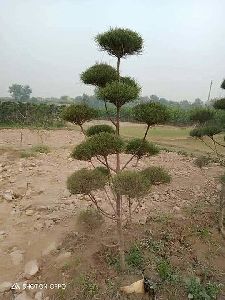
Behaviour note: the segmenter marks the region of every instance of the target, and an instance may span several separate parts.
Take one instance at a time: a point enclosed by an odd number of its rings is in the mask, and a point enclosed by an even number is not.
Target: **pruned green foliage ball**
[[[213,105],[213,106],[215,109],[219,109],[224,110],[225,108],[225,98],[221,98],[223,99],[220,99],[216,101],[215,102]]]
[[[110,30],[96,36],[96,41],[98,45],[99,45],[101,50],[106,51],[110,55],[118,57],[116,58],[121,58],[126,56],[129,55],[140,54],[142,50],[143,46],[143,40],[141,36],[137,33],[136,32],[129,29],[119,28],[111,28]]]
[[[63,110],[62,114],[62,118],[66,121],[73,123],[80,126],[84,123],[93,119],[97,117],[98,115],[97,111],[95,109],[91,108],[84,104],[73,104],[69,106],[68,106]]]
[[[127,83],[116,81],[105,85],[107,86],[103,87],[105,88],[100,88],[97,92],[97,94],[98,98],[111,103],[120,108],[122,106],[127,103],[135,100],[138,98],[140,91],[140,87],[137,85],[132,85]]]
[[[200,168],[204,167],[208,165],[210,161],[210,158],[206,156],[202,155],[203,156],[200,156],[194,160],[194,164]]]
[[[106,157],[109,155],[118,153],[122,152],[124,148],[124,143],[122,139],[118,136],[117,135],[106,132],[101,132],[103,133],[100,133],[90,137],[87,141],[89,144],[92,150],[93,156],[101,156]]]
[[[171,179],[171,177],[167,170],[166,171],[163,167],[151,166],[153,167],[149,167],[141,171],[142,175],[152,184],[154,185],[157,184],[170,183]]]
[[[102,132],[106,132],[114,134],[115,132],[115,130],[109,125],[104,124],[100,125],[94,125],[90,127],[86,130],[86,135],[89,136],[90,136],[101,133]]]
[[[78,225],[82,227],[80,228],[87,230],[91,230],[91,231],[98,228],[103,224],[104,220],[102,215],[97,209],[89,208],[85,210],[83,210],[81,211],[78,216],[77,221]]]
[[[190,131],[190,135],[191,137],[202,138],[204,136],[204,132],[203,132],[202,128],[195,128]]]
[[[214,115],[214,113],[213,111],[209,109],[202,108],[200,109],[196,109],[191,112],[190,118],[193,122],[197,122],[201,124],[203,124],[212,119],[213,119]]]
[[[81,160],[89,161],[92,157],[101,156],[106,157],[109,155],[119,153],[123,151],[124,147],[124,143],[122,139],[118,136],[114,134],[106,132],[101,132],[101,133],[93,135],[86,140],[80,144],[76,146],[72,153],[72,157],[76,159]]]
[[[71,157],[75,158],[74,159],[86,161],[90,161],[93,156],[94,156],[93,153],[92,148],[90,144],[87,140],[77,145],[73,150],[71,154]]]
[[[127,170],[119,173],[113,177],[113,187],[115,191],[121,195],[124,195],[131,198],[135,198],[140,197],[147,193],[149,191],[151,184],[150,186],[150,181],[144,176],[143,176],[141,172]]]
[[[159,148],[155,145],[154,144],[142,139],[137,138],[131,140],[127,143],[125,152],[128,154],[132,154],[139,158],[139,159],[144,156],[148,156],[155,155],[159,153]]]
[[[103,189],[108,179],[108,177],[98,170],[94,170],[82,169],[75,172],[67,178],[67,187],[71,194],[82,194],[87,195],[96,190]]]
[[[222,132],[222,128],[219,126],[211,125],[207,125],[209,126],[199,127],[198,127],[190,131],[190,136],[194,137],[201,138],[204,136],[207,136],[211,138],[215,135],[220,133]]]
[[[133,112],[134,117],[137,121],[145,123],[150,126],[157,124],[164,124],[169,118],[169,113],[167,107],[159,103],[155,102],[151,102],[147,103],[143,103],[138,105],[134,107]]]
[[[224,79],[221,84],[221,88],[224,89],[225,89],[225,79]]]
[[[105,63],[100,63],[102,64],[96,64],[93,66],[89,68],[84,72],[81,75],[81,80],[86,84],[90,84],[99,87],[103,87],[108,83],[109,83],[118,79],[118,74],[115,68]]]
[[[130,85],[130,86],[134,86],[138,88],[139,86],[137,82],[135,81],[136,80],[128,76],[124,77],[120,77],[120,81],[123,83]]]
[[[110,171],[105,167],[101,166],[99,166],[95,168],[95,170],[102,173],[103,175],[108,176],[110,175]]]

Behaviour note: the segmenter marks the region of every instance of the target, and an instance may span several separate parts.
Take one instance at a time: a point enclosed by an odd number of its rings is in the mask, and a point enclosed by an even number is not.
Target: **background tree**
[[[31,92],[32,94],[32,89],[27,85],[26,85],[12,84],[9,88],[9,92],[13,98],[17,101],[21,101],[25,102],[29,100],[30,98]]]
[[[137,82],[133,78],[121,76],[120,71],[121,60],[126,58],[131,55],[137,55],[141,53],[143,48],[143,38],[137,33],[128,29],[118,28],[112,28],[108,31],[97,35],[95,40],[101,51],[105,51],[110,55],[116,58],[116,69],[106,64],[96,64],[81,74],[81,79],[84,83],[93,85],[96,89],[96,95],[104,104],[106,112],[109,113],[109,105],[115,107],[115,118],[109,117],[114,128],[105,125],[91,126],[86,132],[82,127],[84,122],[90,120],[93,116],[87,106],[75,105],[67,107],[63,113],[64,119],[75,123],[80,126],[85,136],[85,140],[74,149],[72,155],[73,158],[90,162],[93,168],[92,170],[83,169],[75,172],[68,178],[67,185],[72,194],[82,194],[90,200],[104,216],[116,221],[117,227],[118,241],[121,270],[125,268],[125,254],[123,230],[123,222],[127,219],[125,215],[126,206],[128,208],[129,214],[128,218],[131,220],[132,213],[137,209],[143,199],[143,196],[148,193],[152,182],[151,176],[145,174],[140,171],[131,171],[126,170],[129,163],[135,158],[140,159],[144,156],[154,155],[158,153],[158,149],[146,140],[149,128],[159,123],[164,123],[168,118],[168,113],[165,107],[159,103],[152,102],[141,104],[133,109],[133,117],[139,121],[146,124],[146,130],[143,135],[143,139],[136,139],[127,143],[120,136],[120,121],[122,107],[137,100],[141,89]],[[121,153],[125,153],[130,155],[125,163],[121,161]],[[110,210],[105,209],[104,202],[108,202]],[[99,163],[104,166],[99,168]],[[102,202],[98,199],[102,197]],[[101,193],[97,192],[101,189]]]
[[[205,144],[218,156],[219,154],[217,150],[217,146],[225,147],[225,144],[220,142],[216,137],[216,135],[224,131],[224,121],[220,119],[218,120],[214,118],[216,110],[220,110],[225,111],[225,98],[214,101],[213,106],[215,109],[215,111],[206,109],[199,109],[192,114],[192,120],[197,123],[197,127],[190,132],[190,136],[200,139]],[[224,218],[225,204],[225,174],[221,179],[222,188],[220,196],[219,215],[219,220],[218,222],[220,231],[225,239],[224,221],[225,222]],[[225,89],[225,81],[223,81],[221,85],[221,89]],[[211,144],[206,142],[208,141],[204,138],[209,138],[212,142]]]

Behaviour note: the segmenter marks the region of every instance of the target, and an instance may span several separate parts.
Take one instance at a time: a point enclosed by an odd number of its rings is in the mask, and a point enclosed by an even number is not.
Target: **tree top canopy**
[[[141,53],[143,49],[143,40],[141,36],[136,32],[129,29],[123,28],[109,28],[111,29],[101,34],[98,34],[95,39],[101,50],[106,51],[110,55],[120,58],[126,57],[128,55],[137,55]]]
[[[68,106],[63,110],[62,114],[62,118],[67,121],[75,124],[81,126],[84,122],[89,121],[97,117],[97,112],[95,109],[91,108],[84,104],[76,104],[78,105],[73,104],[69,106]]]
[[[221,88],[224,89],[225,89],[225,78],[221,84]]]

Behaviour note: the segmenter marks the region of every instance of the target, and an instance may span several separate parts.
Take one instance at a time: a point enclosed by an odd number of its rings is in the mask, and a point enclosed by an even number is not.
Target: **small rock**
[[[53,251],[55,251],[57,249],[57,245],[56,242],[52,242],[46,249],[42,251],[42,254],[43,256],[48,255]]]
[[[174,211],[179,212],[181,211],[181,208],[177,206],[174,206],[173,209]]]
[[[7,201],[12,201],[13,199],[13,192],[10,190],[6,191],[5,191],[2,196],[4,200],[5,199]]]
[[[3,230],[0,231],[0,237],[2,235],[6,235],[6,232]]]
[[[30,210],[26,210],[25,214],[28,216],[32,216],[34,214],[34,210],[28,209]]]
[[[23,254],[22,254],[23,252],[19,250],[16,250],[12,252],[11,251],[10,256],[12,261],[15,266],[16,264],[16,266],[21,264],[23,260]]]
[[[52,220],[46,220],[45,223],[46,227],[49,228],[53,226],[54,225],[54,221]]]
[[[12,283],[10,282],[4,282],[0,283],[0,293],[4,293],[10,290],[12,286]]]
[[[36,230],[40,230],[44,228],[44,224],[40,222],[38,222],[34,224],[34,229]]]
[[[42,300],[43,298],[43,292],[41,291],[37,292],[35,295],[35,299],[38,300]]]
[[[14,300],[32,300],[32,299],[25,291],[21,293],[14,298]]]
[[[29,261],[28,263],[26,263],[24,271],[25,275],[25,277],[29,279],[29,278],[33,276],[37,273],[39,269],[38,265],[37,260],[33,260]]]

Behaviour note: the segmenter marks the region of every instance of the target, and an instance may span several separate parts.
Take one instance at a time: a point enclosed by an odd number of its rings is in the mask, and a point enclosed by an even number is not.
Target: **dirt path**
[[[0,130],[0,193],[2,197],[0,201],[0,283],[6,281],[13,282],[23,277],[24,265],[30,260],[34,259],[38,260],[49,252],[48,247],[56,249],[58,244],[64,235],[72,230],[74,222],[74,215],[85,203],[80,201],[78,196],[70,196],[66,188],[66,177],[76,170],[89,165],[84,162],[80,162],[70,159],[70,153],[73,145],[78,144],[82,139],[81,134],[75,131],[59,130],[38,132],[29,130]],[[216,200],[217,196],[214,191],[217,186],[214,178],[223,172],[221,167],[214,165],[202,170],[194,166],[192,159],[172,153],[162,152],[159,156],[144,159],[140,164],[140,168],[152,165],[162,165],[170,171],[172,178],[172,184],[152,188],[152,192],[146,199],[145,203],[136,215],[136,221],[142,222],[149,213],[157,211],[161,213],[173,213],[182,219],[182,207],[190,205],[195,200],[200,197],[210,202]],[[47,154],[41,154],[35,157],[25,158],[19,158],[18,149],[27,148],[40,143],[42,142],[51,148],[51,152]],[[23,136],[23,141],[21,145],[20,132]],[[123,157],[124,162],[127,157]]]

